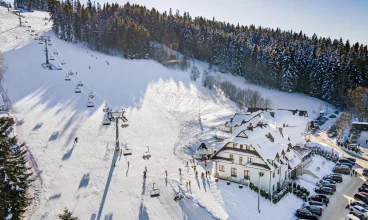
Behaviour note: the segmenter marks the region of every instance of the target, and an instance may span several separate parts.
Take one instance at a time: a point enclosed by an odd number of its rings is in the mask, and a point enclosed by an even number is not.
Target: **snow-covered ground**
[[[19,123],[18,135],[25,141],[32,155],[33,163],[38,169],[34,176],[40,181],[36,190],[35,210],[30,219],[54,219],[66,207],[81,219],[210,219],[214,217],[220,219],[289,219],[301,204],[301,200],[292,195],[287,195],[276,206],[261,198],[261,214],[257,213],[256,200],[257,194],[247,189],[240,189],[234,184],[227,186],[222,181],[215,183],[212,179],[196,181],[193,170],[184,168],[188,155],[181,149],[191,143],[198,142],[207,135],[220,134],[220,126],[238,109],[234,103],[201,86],[199,82],[190,81],[188,72],[170,70],[151,60],[128,60],[93,52],[81,46],[73,45],[57,39],[49,30],[50,24],[44,25],[44,12],[24,13],[25,19],[35,32],[40,34],[46,31],[51,37],[53,45],[49,47],[50,52],[59,51],[59,55],[54,55],[56,60],[51,62],[56,65],[64,59],[68,64],[63,66],[66,72],[72,69],[78,73],[72,76],[73,81],[64,81],[65,72],[53,70],[46,70],[40,65],[45,62],[44,45],[35,41],[26,28],[14,28],[18,21],[16,16],[6,12],[6,8],[0,7],[0,48],[4,53],[8,71],[3,85],[13,104],[14,112]],[[282,108],[302,109],[310,111],[317,110],[322,101],[304,95],[284,93],[238,82],[241,87],[249,87],[259,90],[263,96],[271,98],[275,107]],[[115,125],[102,126],[104,100],[113,107],[118,109],[125,108],[130,127],[120,130],[120,143],[126,143],[133,151],[133,155],[124,157],[114,153]],[[172,200],[179,185],[189,197],[179,202]],[[95,95],[95,108],[87,108],[87,94],[93,91]],[[153,183],[161,190],[161,197],[151,198],[149,194]],[[85,93],[74,94],[75,85],[81,78],[84,82],[83,89]],[[141,158],[148,145],[152,156],[148,161]],[[202,122],[195,120],[198,115],[200,101]],[[143,170],[146,165],[148,169],[147,179],[143,179]],[[191,180],[191,188],[186,190],[185,183]],[[184,171],[181,178],[178,173],[179,167]],[[79,138],[78,144],[73,143],[75,137]],[[226,78],[235,79],[232,75],[225,75]],[[169,172],[165,179],[165,170]],[[204,169],[199,166],[199,173]]]

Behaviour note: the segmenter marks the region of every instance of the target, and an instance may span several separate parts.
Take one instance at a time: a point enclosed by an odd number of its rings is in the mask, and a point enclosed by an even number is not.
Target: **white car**
[[[358,216],[361,216],[365,218],[363,219],[368,219],[368,211],[362,207],[360,206],[353,206],[349,209]]]

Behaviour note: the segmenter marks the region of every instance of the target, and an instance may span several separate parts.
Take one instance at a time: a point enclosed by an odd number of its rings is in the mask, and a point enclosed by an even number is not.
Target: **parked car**
[[[364,168],[363,171],[362,175],[366,177],[368,177],[368,168]]]
[[[351,211],[350,212],[349,214],[353,216],[357,219],[362,220],[362,217],[359,216],[355,213]],[[363,220],[364,220],[364,219],[363,218]]]
[[[337,182],[343,182],[343,180],[341,176],[332,175],[328,175],[322,178],[325,179],[331,179]]]
[[[326,187],[316,187],[315,190],[316,193],[325,194],[332,195],[334,192],[332,188]]]
[[[349,163],[353,165],[355,165],[355,162],[352,161],[346,158],[343,158],[341,159],[337,162],[344,163]]]
[[[347,216],[346,214],[345,220],[359,220],[361,219],[357,217],[353,214],[348,214]]]
[[[348,215],[345,217],[345,220],[361,220],[352,213]]]
[[[324,181],[326,181],[332,184],[336,184],[336,181],[329,179],[324,179]]]
[[[319,216],[315,214],[314,214],[308,210],[306,209],[302,209],[304,208],[300,209],[297,210],[295,215],[299,218],[314,220],[318,220]]]
[[[350,206],[350,210],[354,213],[361,218],[363,217],[363,219],[368,219],[368,211],[362,207],[360,206]]]
[[[334,184],[329,183],[327,184],[322,184],[322,187],[328,187],[332,189],[333,189],[334,193],[336,190],[336,185]]]
[[[322,210],[324,208],[324,204],[322,202],[314,201],[307,201],[309,202],[305,202],[304,205],[307,206],[313,206],[320,207]]]
[[[336,118],[336,115],[330,115],[329,118]]]
[[[368,205],[361,201],[354,201],[350,204],[353,206],[356,206],[357,205],[362,207],[366,209],[367,211],[368,209]]]
[[[354,195],[354,199],[361,201],[368,205],[368,197],[363,194],[359,193],[357,193]]]
[[[338,173],[349,175],[350,173],[350,168],[345,166],[341,166],[339,167],[335,167],[333,170],[333,172]]]
[[[358,192],[363,192],[368,193],[368,187],[365,187],[363,186],[358,188]]]
[[[319,216],[323,215],[322,214],[322,210],[319,206],[315,206],[303,205],[303,208],[306,209],[314,214],[318,215]]]
[[[363,183],[362,186],[368,187],[368,181],[367,181]]]
[[[322,180],[324,179],[321,180],[316,183],[316,186],[320,186],[324,184],[329,184],[330,182],[326,180]]]
[[[354,163],[355,164],[356,163],[356,159],[351,157],[350,157],[346,158],[346,159]],[[368,169],[367,168],[367,170],[368,170]]]
[[[320,202],[324,204],[328,203],[329,202],[329,198],[325,195],[319,194],[318,195],[314,195],[309,197],[309,200],[314,201]]]
[[[336,166],[342,166],[343,165],[349,167],[350,170],[353,166],[353,164],[344,162],[338,162],[337,161]]]

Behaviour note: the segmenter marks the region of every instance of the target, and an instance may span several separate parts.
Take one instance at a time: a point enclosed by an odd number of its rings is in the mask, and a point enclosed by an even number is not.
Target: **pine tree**
[[[27,191],[29,187],[29,178],[32,174],[29,167],[27,167],[26,151],[23,145],[18,146],[16,137],[12,135],[12,125],[7,117],[2,117],[0,120],[0,187],[0,206],[5,207],[0,214],[0,218],[3,217],[11,216],[11,219],[21,219],[26,210],[26,209],[29,204],[29,200],[27,196]]]
[[[73,217],[71,212],[65,207],[63,214],[59,214],[58,217],[59,219],[64,220],[79,220],[79,218],[75,217]]]

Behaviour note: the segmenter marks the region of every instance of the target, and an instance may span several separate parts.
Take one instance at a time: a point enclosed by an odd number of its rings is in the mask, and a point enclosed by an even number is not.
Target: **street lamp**
[[[265,176],[264,175],[264,173],[263,172],[259,172],[259,185],[258,189],[259,187],[258,192],[258,210],[260,214],[260,191],[261,181],[261,177]]]

